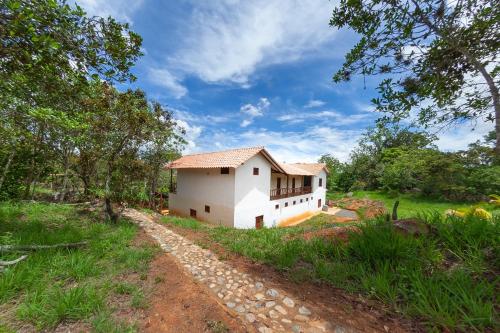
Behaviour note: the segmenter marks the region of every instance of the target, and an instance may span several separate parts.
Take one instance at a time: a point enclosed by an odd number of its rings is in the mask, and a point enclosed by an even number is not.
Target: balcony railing
[[[307,187],[285,188],[270,189],[270,199],[273,200],[284,198],[297,196],[311,193],[311,187],[309,186]]]

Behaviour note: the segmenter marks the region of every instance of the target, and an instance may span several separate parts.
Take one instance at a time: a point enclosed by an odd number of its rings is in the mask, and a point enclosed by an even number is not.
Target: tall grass
[[[122,325],[106,318],[111,316],[105,306],[107,298],[114,290],[111,280],[118,274],[134,271],[145,272],[149,261],[158,249],[148,246],[129,246],[136,233],[138,227],[125,221],[115,225],[100,222],[99,218],[79,211],[73,206],[50,204],[28,204],[2,203],[0,207],[0,244],[52,244],[68,242],[88,241],[88,246],[76,249],[50,249],[30,252],[28,258],[0,274],[0,304],[16,302],[18,319],[32,323],[38,329],[52,329],[64,320],[84,320],[106,328],[111,326],[122,327]],[[18,253],[0,253],[1,258],[19,257]]]
[[[389,304],[396,310],[417,318],[426,324],[430,330],[449,330],[466,332],[498,329],[498,297],[496,293],[499,287],[499,257],[500,217],[496,216],[491,222],[473,216],[465,219],[444,218],[442,214],[430,213],[421,217],[432,229],[428,235],[416,237],[401,234],[390,224],[382,220],[371,221],[360,225],[360,232],[351,234],[347,244],[314,238],[308,241],[296,236],[303,232],[303,228],[278,228],[255,230],[239,230],[223,227],[206,229],[215,240],[230,250],[258,261],[265,262],[288,273],[291,279],[321,279],[346,290],[360,292]]]

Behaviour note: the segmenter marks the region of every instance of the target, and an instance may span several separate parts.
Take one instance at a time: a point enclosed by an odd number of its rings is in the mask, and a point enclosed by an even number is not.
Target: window
[[[306,198],[306,202],[309,201],[309,198]]]
[[[190,209],[190,217],[196,218],[196,210],[192,209]]]
[[[279,209],[279,204],[276,204],[275,207],[276,210]]]
[[[296,201],[293,201],[293,205],[296,205]]]
[[[321,199],[318,199],[318,207],[319,209],[322,205],[322,203]]]
[[[225,167],[221,168],[221,174],[229,174],[229,169],[228,167]]]
[[[300,203],[303,203],[303,199],[300,199]]]
[[[285,202],[285,207],[288,207],[288,202]]]
[[[311,202],[313,199],[313,197],[311,197]]]
[[[259,175],[259,168],[254,167],[253,170],[253,175]]]
[[[259,229],[263,227],[263,215],[259,216],[258,215],[255,219],[255,223],[256,229]]]
[[[319,178],[319,187],[322,187],[323,181],[323,179],[321,178]]]
[[[205,206],[205,211],[206,213],[210,213],[210,206],[206,205]]]

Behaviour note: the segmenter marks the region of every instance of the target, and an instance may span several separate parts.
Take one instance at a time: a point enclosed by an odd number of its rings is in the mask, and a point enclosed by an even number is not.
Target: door
[[[276,194],[279,196],[281,193],[281,178],[277,178],[277,190]]]
[[[259,229],[263,227],[263,215],[259,216],[258,215],[255,219],[255,225],[256,229]]]
[[[295,178],[296,177],[292,178],[292,189],[295,189]]]
[[[318,199],[318,207],[319,209],[322,205],[322,200],[320,199]]]

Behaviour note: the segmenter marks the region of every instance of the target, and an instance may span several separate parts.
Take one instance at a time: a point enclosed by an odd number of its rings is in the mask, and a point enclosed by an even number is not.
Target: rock
[[[271,297],[275,298],[279,296],[279,293],[274,289],[271,289],[267,290],[266,294]]]
[[[260,282],[256,282],[255,284],[255,288],[259,290],[263,288],[264,287],[262,283]]]
[[[274,310],[270,310],[269,312],[269,316],[274,319],[280,318],[279,317],[278,313]]]
[[[258,331],[261,333],[271,333],[273,332],[272,329],[268,328],[269,327],[261,326],[263,327],[259,327]]]
[[[246,312],[246,310],[244,306],[242,305],[238,305],[235,309],[235,311],[240,312],[238,313],[242,313]]]
[[[269,308],[269,307],[273,307],[276,303],[275,301],[270,301],[266,302],[265,306]]]
[[[340,326],[337,326],[334,331],[334,333],[347,333],[347,331],[345,330],[346,329]]]
[[[301,306],[298,311],[301,315],[307,315],[305,316],[311,315],[311,311],[307,308],[303,306]]]
[[[226,303],[227,307],[232,308],[233,308],[237,305],[233,302],[228,302]]]
[[[414,236],[425,235],[429,233],[430,229],[428,225],[422,221],[414,219],[403,219],[399,220],[392,221],[394,226],[397,231],[403,234]]]
[[[253,296],[258,300],[264,300],[265,298],[265,297],[262,293],[258,293]]]
[[[353,197],[354,193],[352,192],[348,192],[346,195],[346,197],[350,198]]]
[[[301,327],[298,325],[293,325],[292,328],[292,332],[295,333],[301,333],[302,331]]]
[[[316,320],[310,322],[310,325],[319,329],[325,332],[331,330],[332,326],[329,322]]]
[[[295,304],[293,300],[288,297],[286,297],[283,299],[283,303],[288,307],[293,308]]]
[[[292,323],[291,320],[284,318],[280,320],[283,321],[281,322],[288,324]]]
[[[277,305],[274,307],[276,310],[277,311],[283,315],[286,315],[287,313],[287,312],[282,306],[278,305]]]
[[[247,313],[245,317],[248,322],[251,323],[255,322],[256,318],[254,314],[250,313]]]
[[[303,322],[306,322],[310,319],[306,316],[302,315],[295,315],[294,318],[295,320]]]

